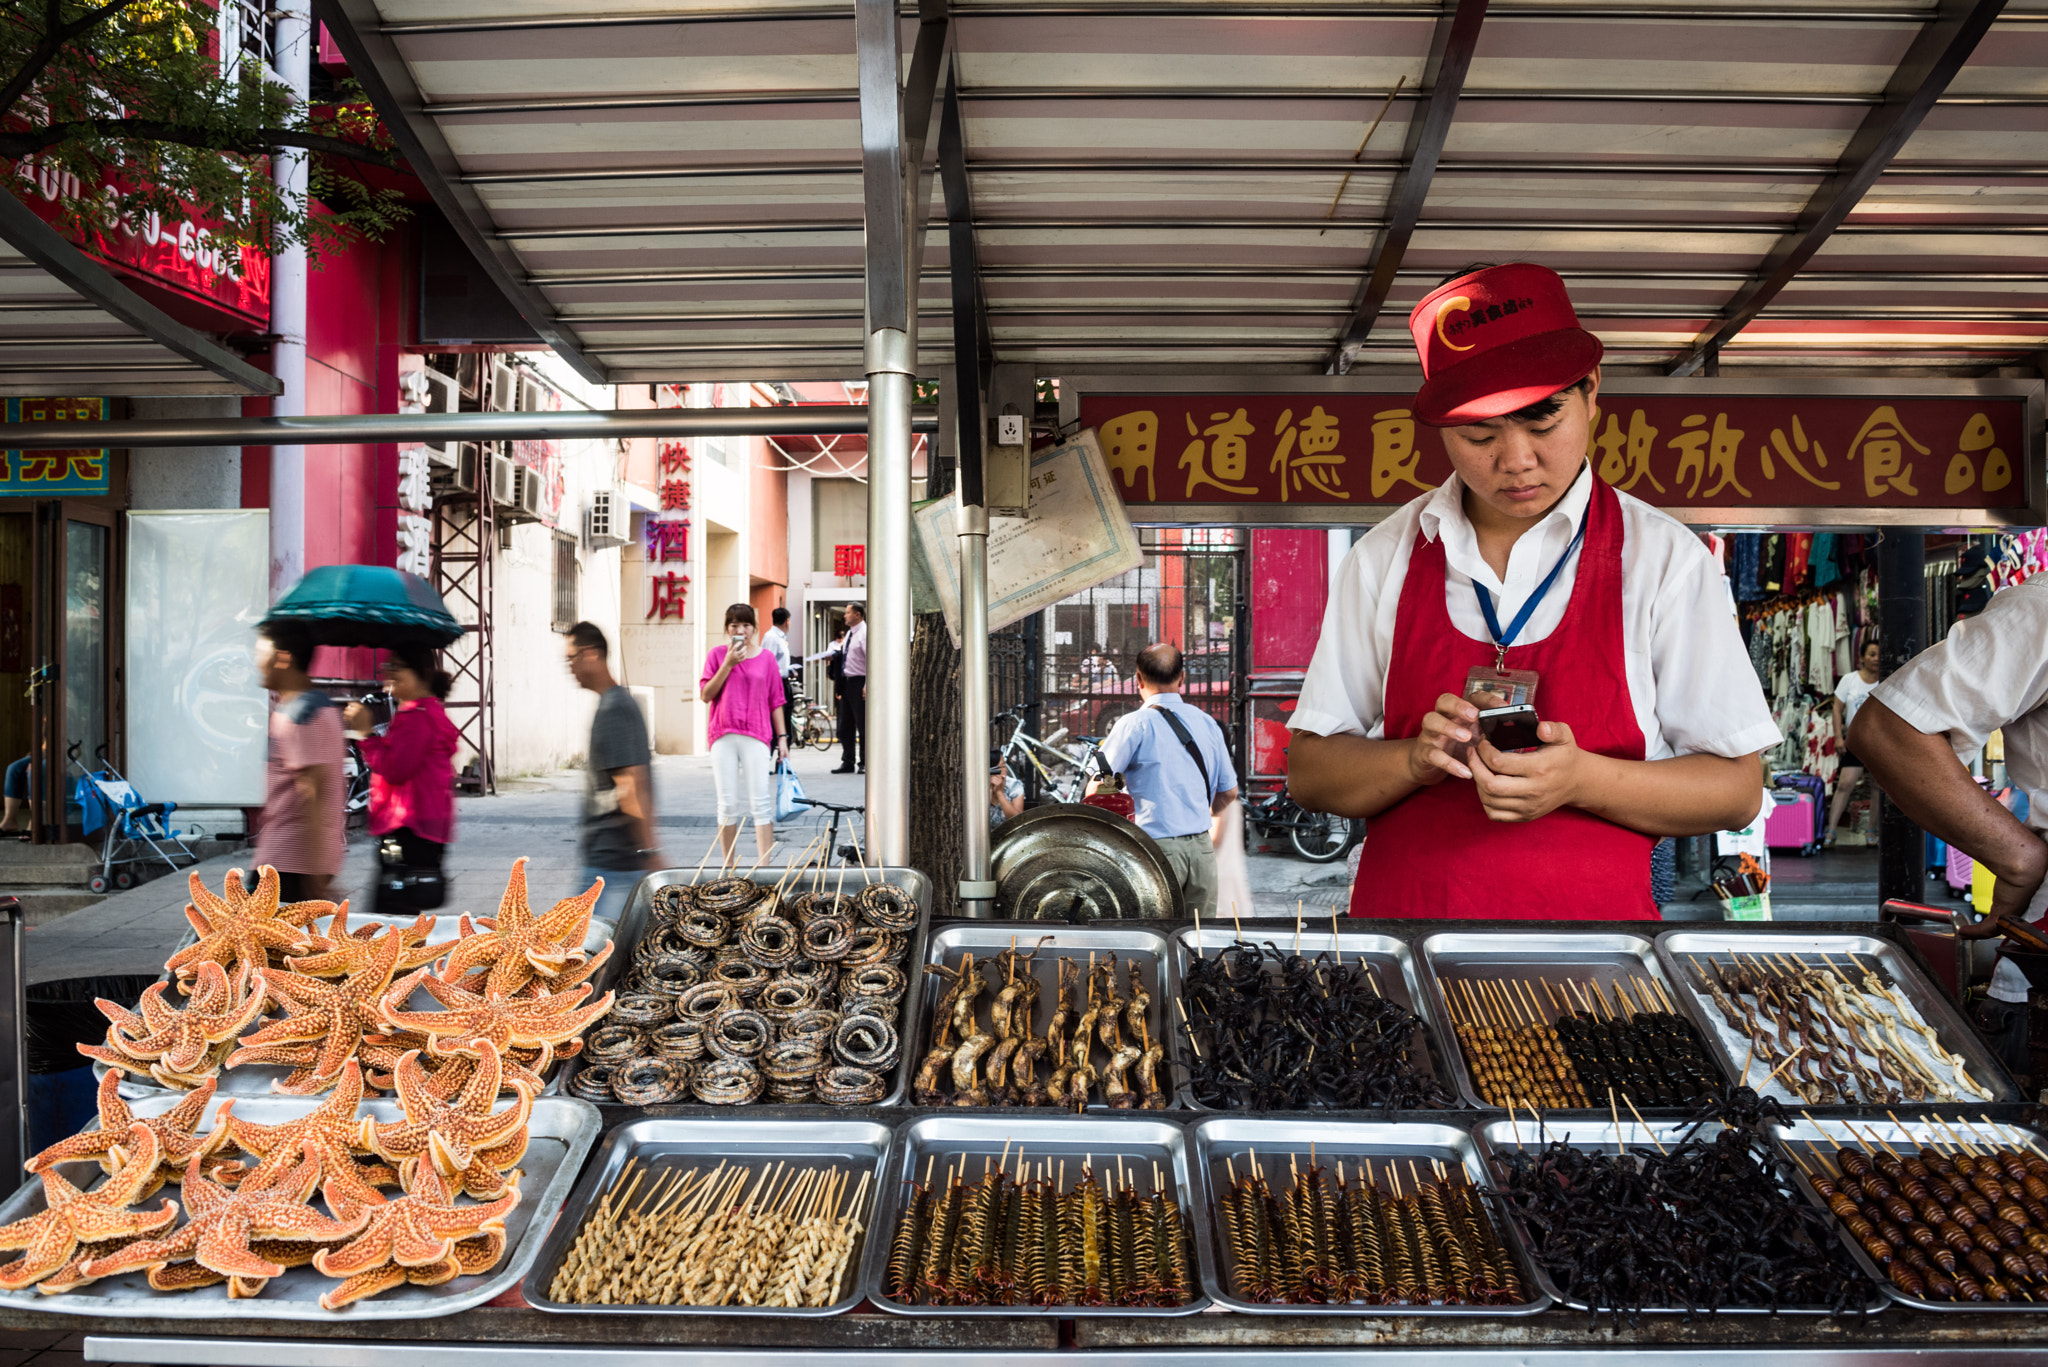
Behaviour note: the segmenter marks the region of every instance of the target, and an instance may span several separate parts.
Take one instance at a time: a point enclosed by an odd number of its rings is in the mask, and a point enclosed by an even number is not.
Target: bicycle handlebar
[[[806,806],[841,813],[864,813],[865,809],[864,805],[848,805],[836,804],[806,797],[798,800]]]

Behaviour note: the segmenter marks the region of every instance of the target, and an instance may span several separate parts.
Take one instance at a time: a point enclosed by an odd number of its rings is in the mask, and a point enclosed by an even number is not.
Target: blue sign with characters
[[[106,495],[110,489],[108,452],[104,449],[61,449],[22,451],[9,449],[0,454],[0,496]],[[6,419],[10,422],[104,421],[109,417],[109,400],[102,398],[10,398],[6,400]]]

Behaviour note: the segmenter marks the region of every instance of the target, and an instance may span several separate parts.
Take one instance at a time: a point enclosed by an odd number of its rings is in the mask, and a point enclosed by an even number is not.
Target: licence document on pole
[[[1031,456],[1026,516],[990,518],[988,542],[988,629],[993,631],[1141,565],[1144,554],[1092,428]],[[958,493],[922,505],[912,514],[917,554],[935,592],[956,647],[961,643]]]

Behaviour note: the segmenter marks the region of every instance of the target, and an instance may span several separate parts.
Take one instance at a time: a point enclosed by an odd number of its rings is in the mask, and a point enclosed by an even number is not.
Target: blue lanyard
[[[1503,633],[1491,596],[1482,584],[1475,580],[1474,588],[1485,622],[1497,648],[1497,668],[1504,667],[1506,651],[1510,648],[1539,604],[1544,600],[1583,539],[1588,518],[1582,518],[1580,525],[1564,552],[1539,586],[1525,601],[1521,609]]]

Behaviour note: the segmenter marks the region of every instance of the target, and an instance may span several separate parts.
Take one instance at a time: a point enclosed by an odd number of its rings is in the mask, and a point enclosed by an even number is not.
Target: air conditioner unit
[[[520,396],[519,407],[522,411],[535,412],[544,412],[550,410],[548,387],[535,377],[523,376],[520,382]]]
[[[465,442],[456,444],[457,455],[450,481],[451,486],[459,492],[474,494],[478,489],[478,472],[480,457],[479,446],[475,443]]]
[[[630,512],[616,489],[598,489],[592,494],[591,503],[586,513],[586,540],[591,550],[614,548],[625,545]]]
[[[494,362],[491,367],[491,380],[490,407],[491,411],[513,411],[518,407],[519,387],[519,378],[513,367],[503,362]]]
[[[517,494],[517,508],[523,516],[537,520],[541,518],[543,510],[543,501],[540,476],[532,469],[521,466]]]
[[[500,507],[516,507],[518,500],[520,467],[507,457],[493,455],[490,460],[490,493],[493,504]]]
[[[456,379],[429,369],[422,372],[427,383],[424,399],[424,411],[431,414],[454,414],[460,411],[461,387]],[[431,461],[436,466],[455,467],[458,457],[456,442],[449,442],[438,445],[425,445]]]

